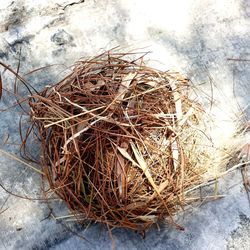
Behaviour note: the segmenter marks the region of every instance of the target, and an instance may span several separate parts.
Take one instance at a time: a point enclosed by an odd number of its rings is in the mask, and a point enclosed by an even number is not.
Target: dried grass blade
[[[64,147],[63,147],[65,152],[66,152],[67,146],[70,142],[81,135],[81,134],[85,132],[89,129],[96,123],[102,119],[98,119],[92,122],[87,126],[78,132],[72,135],[65,143]]]
[[[171,144],[171,149],[173,160],[174,170],[177,171],[179,159],[179,152],[177,143],[176,139],[177,139],[176,137],[175,139]]]
[[[9,157],[10,158],[11,158],[23,164],[32,169],[38,173],[44,175],[45,175],[43,172],[31,165],[20,159],[12,154],[9,153],[1,149],[0,148],[0,153],[1,153]]]
[[[132,141],[130,144],[136,159],[138,161],[139,165],[139,166],[143,172],[154,189],[157,193],[159,196],[160,194],[159,190],[152,177],[147,166],[147,164],[138,149]]]
[[[188,111],[182,118],[179,122],[179,124],[178,124],[180,127],[184,125],[190,116],[194,113],[195,110],[192,106]]]
[[[139,166],[143,171],[148,180],[155,191],[161,200],[168,213],[170,217],[171,223],[177,227],[178,229],[183,230],[183,229],[181,226],[174,222],[173,218],[169,209],[160,192],[159,189],[155,183],[149,171],[146,163],[143,157],[133,142],[130,143],[130,144],[137,160],[139,164]]]
[[[69,120],[85,115],[89,113],[91,113],[100,109],[103,109],[103,107],[98,107],[98,108],[83,112],[76,115],[73,115],[71,116],[60,120],[46,125],[45,124],[44,128],[52,127],[50,126],[56,125],[60,123],[62,123]]]
[[[122,101],[126,93],[129,88],[130,85],[134,79],[136,77],[137,73],[130,73],[126,75],[125,75],[122,80],[122,81],[118,90],[118,94],[117,101]]]
[[[182,108],[182,104],[180,95],[177,89],[177,87],[175,83],[175,81],[170,81],[169,83],[172,89],[172,91],[175,103],[176,111],[176,115],[179,122],[181,120],[183,115]]]
[[[124,158],[119,152],[117,155],[116,166],[117,180],[118,184],[119,194],[122,200],[124,198],[125,194],[124,188],[125,186],[125,165]]]
[[[125,149],[120,147],[114,143],[113,143],[117,148],[123,157],[124,157],[128,160],[134,165],[140,167],[131,157]]]

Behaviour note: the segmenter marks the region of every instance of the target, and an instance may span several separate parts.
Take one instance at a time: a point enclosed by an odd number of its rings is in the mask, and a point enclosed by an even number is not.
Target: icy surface
[[[213,98],[219,108],[213,112],[218,123],[213,129],[214,137],[218,144],[226,142],[234,130],[234,113],[239,111],[239,105],[244,108],[249,102],[250,61],[237,61],[228,59],[250,59],[250,0],[206,0],[202,1],[188,0],[157,0],[153,1],[133,0],[87,0],[83,1],[65,0],[1,0],[0,11],[0,60],[13,68],[17,68],[20,49],[21,47],[21,62],[20,73],[24,74],[36,68],[54,64],[59,64],[26,76],[29,83],[41,90],[46,84],[53,84],[64,75],[63,71],[81,57],[94,55],[116,46],[135,48],[152,52],[149,56],[151,65],[164,70],[175,69],[187,75],[196,84],[202,84],[203,91],[211,96],[211,81],[214,85]],[[143,240],[140,235],[124,230],[114,230],[113,235],[118,249],[250,249],[249,229],[250,212],[248,202],[242,186],[240,172],[235,171],[220,182],[220,193],[227,195],[223,199],[202,205],[180,216],[178,222],[185,227],[185,231],[181,232],[167,226],[162,227],[160,232],[157,228],[152,228]],[[61,224],[52,219],[44,219],[50,214],[45,202],[21,199],[10,195],[0,188],[0,249],[58,249],[110,249],[111,243],[106,228],[100,225],[94,225],[84,231],[72,224],[66,224],[86,237],[88,242],[73,235]],[[41,189],[39,175],[35,172],[5,155],[0,153],[0,182],[8,189],[15,193],[32,197],[38,197]],[[0,148],[18,156],[19,128],[19,117],[21,110],[17,108],[0,114],[0,146],[9,135],[8,143]],[[1,68],[4,87],[8,90],[13,90],[13,77]],[[14,97],[4,91],[0,105],[1,109],[8,107],[14,102]],[[61,204],[56,205],[62,214],[66,212]],[[25,94],[25,90],[20,87],[20,92]],[[40,154],[35,148],[33,153]]]

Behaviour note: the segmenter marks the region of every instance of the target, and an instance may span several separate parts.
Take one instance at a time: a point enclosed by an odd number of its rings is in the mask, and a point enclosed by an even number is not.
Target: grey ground
[[[152,65],[162,69],[175,69],[185,74],[196,84],[200,84],[205,92],[211,96],[211,82],[213,82],[214,90],[213,97],[218,109],[214,114],[218,122],[214,129],[220,135],[217,139],[217,144],[226,142],[234,130],[232,120],[239,111],[239,105],[245,108],[249,101],[250,61],[250,0],[207,0],[197,1],[193,0],[179,1],[157,0],[153,1],[129,0],[86,0],[81,3],[65,0],[47,0],[41,1],[21,0],[17,1],[1,0],[0,11],[0,61],[17,69],[20,49],[21,47],[21,62],[20,73],[24,74],[36,68],[53,64],[60,64],[26,76],[27,80],[39,90],[48,84],[53,84],[64,75],[63,71],[80,57],[94,55],[118,45],[125,48],[130,47],[152,52],[149,56]],[[250,210],[239,171],[235,171],[220,181],[220,193],[226,195],[225,198],[196,207],[178,216],[177,221],[186,228],[183,233],[165,225],[160,229],[152,228],[143,240],[140,235],[124,230],[114,230],[113,235],[118,249],[250,249]],[[111,249],[111,243],[106,228],[98,224],[91,226],[85,230],[71,223],[67,223],[68,227],[87,238],[88,242],[71,234],[60,221],[45,219],[49,212],[46,204],[40,201],[31,201],[10,196],[0,188],[0,249],[54,249],[58,250],[71,249]],[[5,155],[0,153],[0,183],[13,192],[31,197],[39,197],[41,189],[40,177],[32,170]],[[0,113],[0,148],[18,156],[19,130],[18,126],[21,110],[17,108]],[[13,90],[13,77],[1,68],[4,87],[8,90]],[[0,105],[1,109],[8,107],[14,102],[13,96],[4,91]],[[57,201],[55,206],[61,215],[67,214],[63,204]],[[33,154],[39,155],[39,151],[33,145]],[[20,86],[20,93],[25,94],[25,90]],[[231,58],[245,60],[241,61],[227,60]],[[28,117],[24,116],[24,127]],[[9,134],[8,142],[4,143]],[[245,112],[249,114],[249,108]]]

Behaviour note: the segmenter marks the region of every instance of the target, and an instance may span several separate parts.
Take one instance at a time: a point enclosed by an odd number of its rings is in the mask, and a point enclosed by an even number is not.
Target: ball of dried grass
[[[67,204],[73,213],[81,214],[81,218],[102,222],[112,227],[124,227],[136,230],[144,230],[154,223],[163,218],[176,225],[171,217],[189,202],[186,195],[189,189],[201,183],[208,157],[202,148],[197,146],[197,142],[203,141],[205,136],[197,131],[196,127],[202,122],[201,118],[203,114],[201,107],[188,97],[189,81],[176,73],[159,71],[145,66],[143,62],[143,57],[133,60],[125,59],[129,54],[118,54],[109,52],[87,60],[81,60],[76,63],[72,73],[59,83],[47,88],[39,94],[35,94],[30,98],[31,118],[39,132],[43,150],[42,165],[50,186]]]

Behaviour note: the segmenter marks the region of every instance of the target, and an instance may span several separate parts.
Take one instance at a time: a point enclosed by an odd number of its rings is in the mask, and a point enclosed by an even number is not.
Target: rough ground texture
[[[249,102],[250,60],[250,0],[208,0],[200,1],[190,0],[182,1],[158,0],[152,1],[130,0],[87,0],[78,2],[73,0],[21,0],[17,1],[1,0],[0,13],[0,60],[16,69],[19,57],[21,60],[20,73],[24,74],[38,67],[54,64],[60,64],[26,76],[27,80],[38,89],[42,89],[45,85],[54,83],[64,75],[63,71],[80,57],[94,55],[118,45],[125,47],[141,48],[145,51],[151,50],[151,64],[161,69],[175,69],[187,75],[196,84],[203,84],[203,91],[213,97],[218,108],[213,111],[218,123],[213,130],[215,140],[219,143],[226,142],[234,129],[234,124],[231,122],[235,112],[239,112],[239,105],[244,108]],[[241,174],[236,171],[220,181],[220,193],[227,196],[222,199],[206,204],[180,215],[177,221],[187,229],[183,233],[167,226],[162,226],[160,231],[156,228],[152,228],[143,240],[140,235],[124,230],[116,230],[112,233],[118,249],[250,249],[249,229],[250,209],[241,181]],[[51,219],[45,219],[49,212],[46,204],[40,201],[30,201],[11,196],[0,188],[0,249],[58,249],[110,249],[111,243],[106,228],[100,225],[94,225],[85,230],[72,224],[66,224],[89,240],[83,240],[73,235],[58,221]],[[40,191],[40,176],[32,170],[0,153],[0,182],[12,192],[38,198]],[[1,149],[18,155],[20,109],[12,109],[0,114],[0,141]],[[13,90],[13,77],[1,68],[2,76],[5,89]],[[0,109],[8,107],[14,102],[13,96],[4,91]],[[61,215],[66,214],[63,204],[57,202],[56,206]],[[243,59],[243,61],[228,60],[228,58]],[[40,154],[33,146],[33,154]],[[20,93],[26,94],[24,90],[20,87]],[[3,143],[9,135],[8,143]],[[211,81],[214,87],[211,93]]]

